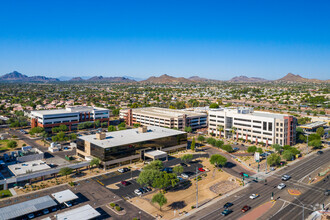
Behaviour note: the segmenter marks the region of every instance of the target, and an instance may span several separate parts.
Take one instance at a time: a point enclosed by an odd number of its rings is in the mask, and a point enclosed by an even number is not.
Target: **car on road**
[[[281,179],[284,181],[286,181],[290,179],[291,177],[291,176],[284,174],[286,175],[283,175]]]
[[[259,194],[253,194],[248,198],[253,199],[260,197],[259,196]]]
[[[44,215],[48,214],[49,212],[49,210],[47,209],[45,209],[42,211]]]
[[[281,183],[276,187],[281,190],[282,189],[286,187],[287,186],[283,183]]]
[[[317,151],[318,156],[319,155],[323,154],[323,151]]]
[[[139,196],[140,195],[142,195],[142,191],[141,193],[140,189],[136,189],[135,188],[134,193]]]
[[[205,172],[205,169],[201,167],[197,169],[201,172]]]
[[[117,170],[118,172],[123,173],[130,171],[130,169],[125,167],[123,168],[121,168]]]
[[[126,186],[130,184],[130,182],[126,181],[121,181],[121,184],[124,186]]]
[[[30,213],[28,216],[29,219],[32,219],[36,216],[32,213]]]
[[[232,204],[234,203],[227,202],[223,207],[226,209],[234,205]]]
[[[240,210],[244,213],[252,208],[247,205],[246,205]]]
[[[245,177],[249,177],[249,175],[243,172],[241,172],[240,175]]]
[[[329,196],[330,194],[330,190],[325,190],[324,195]]]
[[[233,211],[229,209],[225,209],[221,214],[221,215],[226,216],[233,212]]]
[[[184,167],[188,167],[188,165],[184,163],[180,163],[181,166]]]

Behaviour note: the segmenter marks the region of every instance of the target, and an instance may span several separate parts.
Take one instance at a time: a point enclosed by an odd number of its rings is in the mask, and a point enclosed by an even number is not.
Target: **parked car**
[[[259,194],[253,194],[248,198],[253,199],[260,197],[259,196]]]
[[[135,189],[134,192],[135,194],[139,196],[140,195],[142,195],[142,193],[139,189]]]
[[[57,209],[58,208],[54,207],[52,208],[51,209],[52,213],[53,212],[57,211]]]
[[[123,173],[130,171],[130,169],[125,167],[123,168],[121,168],[117,170],[118,172]]]
[[[169,167],[167,167],[163,169],[160,171],[165,171],[167,173],[172,173],[173,171],[173,169]]]
[[[244,213],[252,208],[246,205],[240,210]]]
[[[28,213],[28,218],[31,219],[32,219],[36,216],[32,213],[30,213],[29,215]]]
[[[64,202],[64,203],[66,206],[67,207],[71,207],[72,205],[72,204],[69,200],[68,202]]]
[[[201,172],[205,172],[205,169],[201,167],[197,169]]]
[[[317,151],[318,156],[319,155],[323,154],[323,151]]]
[[[130,184],[130,182],[126,181],[121,181],[121,184],[124,186],[126,186]]]
[[[235,151],[239,151],[240,149],[236,147],[232,149]]]
[[[271,172],[272,171],[275,171],[277,169],[274,167],[270,167]]]
[[[286,187],[287,186],[283,183],[280,183],[277,187],[278,189],[282,189]]]
[[[188,167],[188,165],[184,163],[180,163],[181,166],[184,167]]]
[[[226,216],[233,212],[233,211],[229,209],[225,209],[221,214],[221,215]]]
[[[151,189],[147,187],[143,187],[143,189],[146,193],[147,192],[151,191]]]
[[[48,214],[49,212],[49,210],[47,209],[45,209],[42,211],[44,215]]]
[[[143,193],[141,194],[143,194],[147,192],[145,189],[141,188],[138,189]]]
[[[223,207],[226,209],[234,205],[232,204],[234,203],[227,202]]]
[[[184,178],[189,178],[189,174],[186,172],[185,172],[180,175]]]
[[[288,175],[283,175],[281,179],[284,181],[286,181],[290,179],[292,177]]]

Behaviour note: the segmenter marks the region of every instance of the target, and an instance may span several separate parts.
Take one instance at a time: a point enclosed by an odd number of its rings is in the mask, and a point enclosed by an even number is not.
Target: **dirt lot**
[[[179,213],[187,212],[191,210],[192,206],[196,206],[196,181],[192,180],[191,184],[188,188],[171,192],[171,191],[166,193],[165,196],[167,199],[167,204],[162,207],[162,211],[159,210],[158,204],[153,204],[150,202],[152,198],[157,192],[147,195],[144,197],[137,197],[129,200],[134,204],[143,210],[149,213],[154,216],[160,215],[164,219],[170,219],[179,216]],[[202,165],[210,171],[205,172],[206,176],[198,182],[198,201],[200,205],[207,202],[216,197],[220,194],[223,195],[228,192],[240,186],[240,180],[239,180],[225,172],[216,169],[209,163],[208,159],[203,158]]]

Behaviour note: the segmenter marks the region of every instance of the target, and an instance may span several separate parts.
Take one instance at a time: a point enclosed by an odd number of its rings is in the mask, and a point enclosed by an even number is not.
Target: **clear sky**
[[[330,73],[330,0],[313,0],[309,1],[299,0],[241,0],[212,1],[202,0],[154,0],[146,1],[142,0],[128,1],[124,0],[84,1],[63,0],[43,1],[32,0],[28,1],[0,1],[0,75],[16,70],[26,75],[65,76],[69,77],[101,75],[106,76],[130,76],[144,78],[154,75],[166,74],[187,77],[195,75],[217,79],[228,79],[238,75],[256,76],[271,79],[277,79],[290,72],[310,78],[329,79]]]

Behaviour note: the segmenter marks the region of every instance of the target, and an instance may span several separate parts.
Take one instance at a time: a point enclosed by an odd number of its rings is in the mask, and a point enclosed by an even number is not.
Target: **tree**
[[[190,133],[192,132],[192,128],[190,127],[185,127],[184,130],[185,132]]]
[[[235,134],[235,133],[237,129],[236,127],[232,127],[231,130],[233,140],[235,137],[234,138]]]
[[[100,120],[96,120],[95,123],[95,127],[100,127],[101,125],[101,124]]]
[[[219,105],[216,103],[211,103],[209,107],[210,108],[219,108]]]
[[[308,140],[309,142],[315,140],[321,140],[321,139],[320,135],[316,134],[311,134],[308,136]]]
[[[111,132],[116,131],[117,130],[115,126],[111,125],[108,127],[108,131]]]
[[[224,143],[222,140],[217,140],[215,144],[216,147],[221,148],[222,148],[222,147]]]
[[[313,146],[313,149],[321,149],[322,148],[322,144],[321,140],[313,140],[309,142],[308,145]]]
[[[93,167],[94,166],[98,167],[100,164],[100,160],[97,158],[93,158],[90,162],[90,166]]]
[[[210,159],[210,163],[216,166],[221,165],[221,166],[225,166],[226,162],[227,162],[227,158],[224,157],[224,156],[217,154],[213,154],[215,155],[212,155]]]
[[[248,153],[255,153],[257,151],[257,147],[255,146],[249,146],[247,150]]]
[[[281,146],[278,144],[273,144],[272,147],[276,152],[280,153],[282,150],[282,146]]]
[[[288,161],[292,160],[292,159],[294,156],[294,154],[289,150],[285,150],[282,155],[283,158]]]
[[[71,174],[72,173],[72,169],[68,167],[64,167],[60,169],[59,174],[62,176],[66,176],[66,178],[67,180],[67,176]]]
[[[159,160],[155,160],[153,161],[149,164],[144,167],[144,170],[152,169],[155,170],[161,170],[163,167],[163,162]]]
[[[323,127],[319,127],[318,129],[317,127],[316,134],[318,134],[321,138],[323,136],[325,132]]]
[[[173,167],[173,172],[177,175],[181,174],[184,170],[182,166],[180,165]]]
[[[261,148],[257,148],[256,152],[260,153],[261,155],[263,153],[263,149]]]
[[[195,151],[195,139],[194,137],[191,143],[191,150],[194,151]]]
[[[201,135],[199,136],[198,136],[197,140],[201,143],[205,141],[205,137]]]
[[[182,156],[181,159],[182,161],[186,163],[192,160],[193,159],[193,155],[191,154],[186,154]]]
[[[73,133],[69,134],[69,139],[72,140],[76,140],[77,138],[77,134]]]
[[[122,128],[121,127],[125,128],[126,126],[125,122],[121,122],[118,126],[118,128]]]
[[[8,148],[16,148],[17,146],[17,142],[12,140],[8,142],[7,145]]]
[[[161,189],[165,189],[171,186],[174,187],[177,183],[179,181],[176,175],[177,174],[172,173],[168,173],[164,171],[163,173],[162,171],[160,177],[154,179],[152,185],[155,188]]]
[[[156,193],[158,194],[155,194],[152,198],[151,202],[153,203],[157,203],[159,206],[161,211],[161,207],[168,202],[167,201],[167,200],[165,196],[161,193]]]
[[[227,144],[228,145],[224,145],[223,144],[222,149],[228,152],[229,153],[233,152],[233,147],[232,149],[231,145]]]
[[[148,170],[142,169],[144,170],[140,173],[138,178],[137,179],[137,183],[141,185],[142,186],[152,186],[155,179],[162,177],[161,176],[161,171],[153,169],[146,169]]]
[[[216,139],[209,137],[211,138],[207,138],[207,140],[206,140],[208,144],[213,145],[211,146],[215,146],[216,142]]]
[[[272,154],[267,157],[267,161],[268,165],[273,166],[279,165],[281,160],[281,157],[277,154],[274,153]]]
[[[225,128],[221,125],[219,125],[218,124],[217,129],[219,132],[219,136],[221,139],[221,134],[224,129]]]

